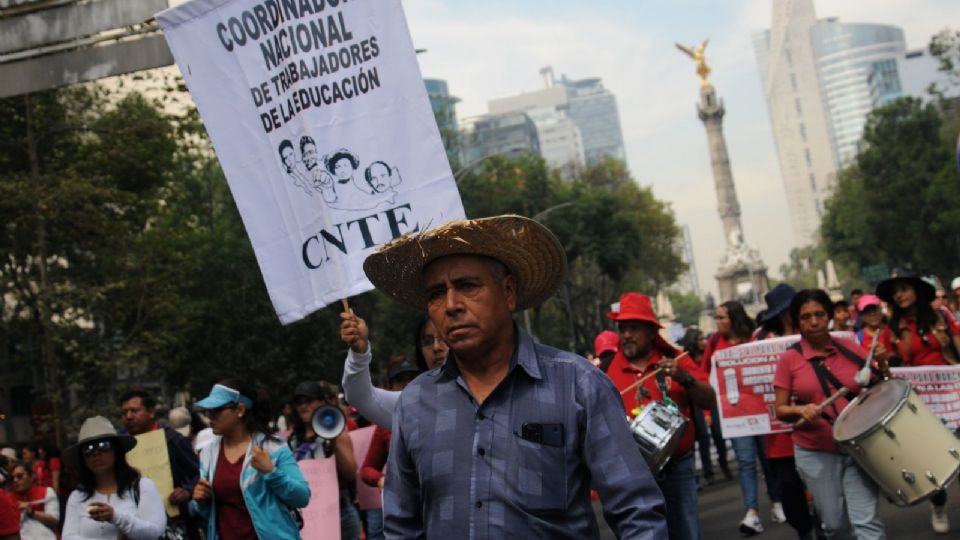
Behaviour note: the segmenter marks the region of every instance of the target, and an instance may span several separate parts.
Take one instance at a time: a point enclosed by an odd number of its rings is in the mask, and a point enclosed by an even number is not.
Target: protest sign
[[[945,366],[929,366],[892,368],[891,372],[893,376],[904,378],[908,380],[923,402],[942,420],[953,430],[960,428],[960,366],[956,365]]]
[[[243,219],[276,312],[285,325],[333,302],[372,289],[361,268],[366,256],[386,241],[463,217],[463,209],[418,66],[400,0],[349,2],[342,0],[191,0],[156,16],[207,129]]]
[[[774,404],[775,399],[773,382],[779,357],[787,348],[799,341],[800,336],[793,335],[742,344],[716,352],[711,359],[710,383],[716,392],[722,431],[725,437],[731,438],[792,431],[792,425],[776,419]],[[834,339],[854,340],[854,335],[849,332],[832,332]]]
[[[360,510],[365,510],[378,509],[382,508],[382,499],[380,490],[375,487],[367,485],[360,477],[359,470],[362,468],[371,444],[375,427],[370,426],[360,429],[355,430],[348,432],[351,438],[356,461],[358,466],[358,472],[356,481],[357,485],[357,502]]]
[[[339,486],[336,469],[336,461],[334,457],[329,458],[307,459],[298,462],[299,467],[311,490],[311,496],[308,506],[301,510],[304,523],[300,536],[305,540],[340,540],[340,529]]]
[[[174,489],[172,473],[164,429],[158,429],[135,436],[138,444],[126,453],[126,459],[128,464],[140,471],[141,475],[146,477],[153,481],[170,517],[179,516],[179,508],[169,503],[169,497]]]

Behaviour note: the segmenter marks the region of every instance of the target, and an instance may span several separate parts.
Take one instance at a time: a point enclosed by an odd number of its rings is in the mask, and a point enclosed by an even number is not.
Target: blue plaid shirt
[[[451,357],[441,366],[418,377],[402,393],[395,414],[384,498],[385,535],[389,538],[439,538],[472,539],[530,538],[571,539],[599,538],[589,493],[591,486],[599,492],[607,522],[621,539],[667,539],[663,498],[631,435],[618,392],[605,374],[579,356],[534,343],[528,334],[516,329],[518,342],[506,377],[482,404],[478,405]],[[562,425],[562,438],[555,445],[535,442],[521,437],[524,424]]]

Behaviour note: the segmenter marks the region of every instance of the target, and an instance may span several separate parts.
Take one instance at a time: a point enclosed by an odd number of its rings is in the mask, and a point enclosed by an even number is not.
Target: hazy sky
[[[701,288],[716,293],[715,270],[725,244],[717,211],[705,131],[695,112],[699,89],[693,62],[674,48],[675,40],[690,45],[709,37],[707,56],[713,71],[711,79],[726,107],[724,127],[741,209],[746,241],[758,247],[773,276],[779,276],[779,266],[787,260],[792,240],[787,205],[752,45],[752,32],[770,27],[772,0],[674,0],[667,2],[644,0],[522,0],[403,0],[415,46],[429,50],[419,56],[423,77],[447,79],[452,93],[462,99],[457,111],[460,118],[486,113],[489,99],[542,88],[539,68],[551,64],[556,74],[577,78],[598,76],[617,97],[628,163],[634,177],[643,185],[651,185],[657,197],[671,202],[679,223],[690,226]],[[945,27],[960,28],[960,2],[954,0],[836,0],[816,2],[818,17],[839,17],[842,21],[893,24],[904,29],[908,49],[925,47],[932,35]]]

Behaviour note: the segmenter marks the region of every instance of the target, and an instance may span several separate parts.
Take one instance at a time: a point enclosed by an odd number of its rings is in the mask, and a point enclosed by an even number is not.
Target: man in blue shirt
[[[425,309],[451,351],[443,365],[418,377],[403,391],[395,413],[384,497],[385,530],[387,538],[528,538],[575,539],[599,537],[589,495],[591,486],[599,493],[607,522],[621,539],[667,539],[662,496],[629,431],[620,396],[608,378],[582,357],[537,344],[514,324],[511,313],[541,304],[557,291],[566,269],[565,253],[554,235],[539,223],[516,215],[457,222],[392,242],[368,258],[363,267],[375,286],[402,302]]]

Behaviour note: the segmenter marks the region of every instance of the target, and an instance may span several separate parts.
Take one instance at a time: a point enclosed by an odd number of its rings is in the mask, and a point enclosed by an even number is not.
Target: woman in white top
[[[112,424],[104,417],[98,416],[87,419],[82,425],[77,444],[66,449],[62,458],[80,473],[80,482],[69,498],[66,507],[63,540],[116,540],[121,537],[130,540],[156,540],[164,533],[166,525],[166,512],[162,501],[153,482],[126,463],[125,455],[137,442],[135,438],[118,434]]]
[[[351,311],[341,313],[341,338],[344,343],[349,345],[342,382],[345,397],[348,403],[356,408],[359,414],[375,424],[387,429],[391,429],[393,412],[401,392],[381,389],[374,387],[370,372],[370,365],[372,358],[372,349],[368,339],[369,333],[366,322]],[[442,365],[449,351],[447,344],[441,338],[439,332],[430,320],[424,317],[416,332],[416,360],[422,371],[432,370]]]
[[[56,533],[59,529],[59,502],[55,491],[49,487],[37,485],[35,481],[35,474],[28,465],[17,462],[10,468],[11,486],[12,494],[16,497],[21,517],[20,533],[23,540],[56,540]]]

